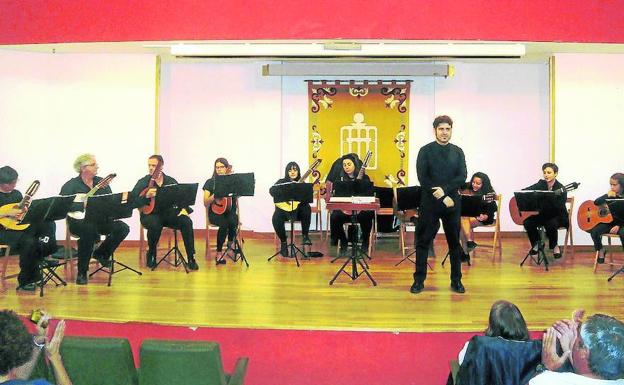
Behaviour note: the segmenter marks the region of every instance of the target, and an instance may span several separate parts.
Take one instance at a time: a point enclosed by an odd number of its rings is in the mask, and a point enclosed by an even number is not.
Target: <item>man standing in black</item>
[[[429,246],[435,237],[441,218],[449,249],[451,265],[451,289],[458,293],[464,293],[465,289],[461,282],[461,262],[460,257],[462,253],[459,241],[460,219],[461,214],[459,188],[464,184],[467,177],[467,172],[464,154],[461,148],[450,143],[453,122],[450,117],[443,115],[435,118],[433,125],[435,140],[420,149],[417,159],[417,172],[422,190],[419,222],[416,246],[416,270],[414,274],[414,282],[410,289],[411,293],[417,294],[423,290],[427,272],[427,260]]]

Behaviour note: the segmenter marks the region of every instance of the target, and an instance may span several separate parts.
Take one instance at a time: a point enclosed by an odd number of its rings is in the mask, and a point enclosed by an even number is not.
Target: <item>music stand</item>
[[[32,201],[27,212],[20,222],[21,223],[37,224],[46,221],[53,221],[65,218],[72,205],[75,195],[69,196],[58,196],[41,199],[37,199]],[[59,276],[55,270],[64,264],[53,260],[47,260],[43,255],[43,259],[38,263],[38,267],[44,275],[38,285],[40,290],[39,296],[42,298],[44,287],[50,280],[57,286],[67,286],[66,281]],[[49,241],[49,238],[44,241]]]
[[[133,205],[128,202],[128,192],[120,193],[96,195],[89,198],[85,213],[85,220],[93,222],[112,221],[132,216]],[[143,274],[141,272],[123,263],[116,260],[113,252],[111,256],[110,267],[106,267],[101,263],[99,268],[89,274],[89,278],[101,271],[108,273],[108,286],[112,285],[112,276],[125,270],[129,270],[140,276]],[[115,269],[117,264],[122,268]]]
[[[163,212],[170,209],[178,210],[194,205],[197,193],[198,183],[183,183],[177,184],[164,185],[158,189],[158,192],[155,198],[155,203],[154,212]],[[182,254],[178,246],[177,229],[174,229],[174,246],[158,260],[155,266],[150,269],[153,271],[163,262],[175,267],[182,265],[186,273],[189,273],[187,261]],[[170,262],[167,258],[172,252],[174,256],[174,261]]]
[[[556,199],[560,196],[553,191],[531,190],[523,190],[514,192],[519,211],[523,212],[526,211],[540,212],[547,209],[556,207]],[[538,243],[537,258],[531,253],[533,245],[529,246],[531,247],[520,264],[521,267],[528,258],[529,258],[538,265],[544,263],[545,270],[548,271],[549,263],[544,250],[544,243],[540,240]]]
[[[483,195],[460,195],[461,199],[461,217],[476,217],[480,215],[483,211]],[[443,267],[450,254],[450,249],[446,254],[441,264]],[[470,260],[469,258],[466,262],[470,267],[471,265]]]
[[[397,188],[397,211],[406,211],[410,210],[415,211],[419,211],[421,199],[422,190],[420,186],[409,186],[405,187]],[[406,260],[416,264],[416,260],[409,258],[416,254],[416,247],[414,250],[406,255],[403,259],[396,263],[395,266],[399,265]],[[418,221],[414,222],[415,228],[415,241],[418,230]],[[427,260],[427,266],[432,270],[434,269]]]
[[[297,201],[301,204],[309,204],[313,202],[313,183],[293,183],[285,183],[274,186],[273,195],[275,202],[290,202],[291,210],[289,213],[290,229],[290,242],[287,246],[289,254],[293,256],[298,268],[300,265],[297,255],[297,253],[301,254],[304,259],[308,259],[309,257],[306,253],[294,244],[294,224],[295,216],[294,202]],[[267,259],[268,261],[281,254],[281,250],[280,250]]]
[[[254,173],[239,173],[237,174],[215,175],[215,188],[214,195],[216,198],[231,197],[234,199],[241,196],[253,196],[255,188],[255,180]],[[244,254],[237,229],[234,240],[228,243],[226,250],[220,255],[216,262],[218,265],[228,255],[233,262],[240,260],[249,268],[249,264]]]
[[[605,199],[610,212],[614,219],[620,222],[624,221],[624,199]],[[621,273],[624,273],[624,266],[619,269],[614,273],[607,279],[609,282],[616,276]]]
[[[351,241],[351,252],[346,256],[346,260],[330,281],[329,284],[332,285],[340,274],[344,273],[351,278],[352,281],[357,279],[362,273],[366,274],[370,281],[376,286],[376,282],[368,271],[368,265],[365,258],[371,259],[369,255],[361,248],[361,241],[359,232],[357,230],[358,223],[357,218],[358,210],[351,210],[350,220],[347,233]],[[350,181],[337,181],[333,183],[333,187],[334,191],[333,196],[340,197],[367,196],[373,196],[374,192],[373,183],[368,180],[356,180]],[[333,262],[343,257],[342,254],[330,261]],[[346,271],[347,265],[351,265],[351,273]],[[362,271],[358,273],[358,264]]]

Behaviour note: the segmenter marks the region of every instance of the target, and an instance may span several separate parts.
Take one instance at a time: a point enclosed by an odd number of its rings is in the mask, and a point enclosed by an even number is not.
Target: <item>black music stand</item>
[[[214,194],[215,198],[232,197],[232,199],[242,196],[253,196],[255,188],[255,180],[254,173],[239,173],[237,174],[215,175],[215,189]],[[244,239],[239,240],[238,228],[234,240],[228,243],[226,250],[220,255],[216,263],[220,265],[227,255],[234,263],[240,260],[249,268],[249,264],[242,249],[241,241],[244,243]]]
[[[163,212],[170,209],[177,210],[181,210],[190,206],[194,205],[197,193],[198,183],[183,183],[179,184],[164,185],[160,187],[156,196],[154,212]],[[188,263],[179,249],[178,244],[177,229],[174,229],[174,246],[166,253],[161,258],[151,270],[154,270],[163,262],[175,267],[182,265],[186,273],[189,274]],[[172,252],[174,256],[174,261],[170,262],[167,258]]]
[[[346,256],[340,255],[332,260],[331,263],[345,256],[346,260],[330,281],[328,285],[333,285],[340,273],[344,273],[351,278],[352,282],[364,273],[376,287],[376,282],[368,271],[368,265],[365,258],[372,259],[361,247],[362,242],[360,232],[356,231],[359,224],[357,220],[357,210],[351,210],[350,220],[347,233],[350,240],[351,248],[350,252]],[[333,186],[334,192],[333,196],[342,197],[365,196],[373,196],[374,190],[372,181],[367,180],[356,180],[352,181],[340,181],[334,182]],[[351,265],[351,272],[346,271],[348,265]],[[358,264],[362,271],[358,272]]]
[[[303,259],[309,259],[309,255],[305,253],[305,251],[296,246],[294,242],[294,226],[295,216],[294,202],[297,201],[301,204],[309,204],[313,202],[313,183],[297,183],[293,182],[274,186],[273,194],[275,202],[290,202],[291,210],[289,213],[290,223],[290,242],[287,246],[289,251],[289,255],[293,256],[298,268],[300,265],[297,255],[297,253],[301,254]],[[280,250],[268,258],[268,261],[281,254],[281,250]]]
[[[129,193],[125,192],[123,193],[95,195],[89,198],[85,213],[85,220],[95,222],[114,220],[131,217],[134,206],[128,203],[128,199]],[[99,268],[89,274],[89,278],[101,271],[108,273],[108,286],[112,285],[112,276],[125,270],[129,270],[140,276],[143,274],[141,272],[127,265],[116,260],[114,254],[111,255],[110,266],[105,266],[101,263]],[[116,269],[117,264],[120,268]]]
[[[614,219],[620,222],[624,221],[624,199],[607,199],[606,202],[610,212]],[[607,279],[609,282],[616,276],[621,273],[624,273],[624,266],[618,270],[614,273]]]
[[[20,222],[23,223],[37,224],[45,221],[53,221],[65,218],[72,205],[75,195],[69,196],[57,196],[48,198],[33,200],[31,203],[27,212]],[[38,285],[40,290],[39,294],[42,298],[44,286],[51,281],[57,286],[61,285],[66,286],[66,281],[59,276],[55,270],[64,264],[57,261],[46,259],[44,255],[38,264],[38,268],[42,273],[42,277]],[[43,240],[48,243],[49,239],[46,235]]]
[[[420,186],[409,186],[405,187],[397,188],[397,211],[407,211],[409,210],[418,211],[420,207],[422,190]],[[396,263],[395,266],[399,265],[406,260],[416,264],[416,260],[409,258],[416,254],[416,247],[414,250],[406,255],[403,259]],[[416,244],[418,227],[419,224],[417,219],[414,225],[415,225],[414,241]],[[433,268],[427,260],[427,265],[431,271]],[[430,249],[432,248],[432,242]]]
[[[556,207],[557,199],[560,196],[553,191],[529,190],[523,190],[514,192],[519,211],[523,212],[527,211],[540,212],[546,209],[550,209]],[[531,244],[529,250],[520,264],[521,267],[529,257],[537,265],[544,263],[545,270],[548,271],[549,262],[545,254],[544,247],[544,243],[541,239],[538,243],[538,249],[536,254],[532,254],[533,249]],[[544,231],[540,230],[540,234]]]
[[[484,203],[482,195],[461,195],[461,217],[476,217],[480,215],[483,211]],[[443,267],[450,254],[450,249],[446,254],[441,264]],[[466,262],[470,267],[471,265],[469,257]]]

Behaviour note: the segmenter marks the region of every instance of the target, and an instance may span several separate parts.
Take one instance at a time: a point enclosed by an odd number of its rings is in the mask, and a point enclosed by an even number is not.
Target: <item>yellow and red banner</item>
[[[309,121],[309,145],[310,163],[317,159],[324,159],[318,170],[322,181],[329,171],[334,160],[348,153],[356,153],[363,160],[368,150],[373,154],[366,173],[376,185],[382,185],[385,177],[390,175],[407,185],[407,166],[408,142],[410,81],[313,81],[308,82]]]

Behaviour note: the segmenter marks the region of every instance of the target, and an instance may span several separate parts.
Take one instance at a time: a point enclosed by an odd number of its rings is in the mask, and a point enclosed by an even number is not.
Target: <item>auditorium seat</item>
[[[139,385],[167,385],[174,384],[197,385],[230,385],[243,384],[249,358],[239,358],[236,363],[234,371],[231,375],[224,372],[219,345],[214,342],[146,339],[142,342],[140,352]]]
[[[129,342],[126,338],[77,337],[65,336],[60,347],[60,351],[64,365],[73,384],[82,385],[135,385],[139,382]]]

